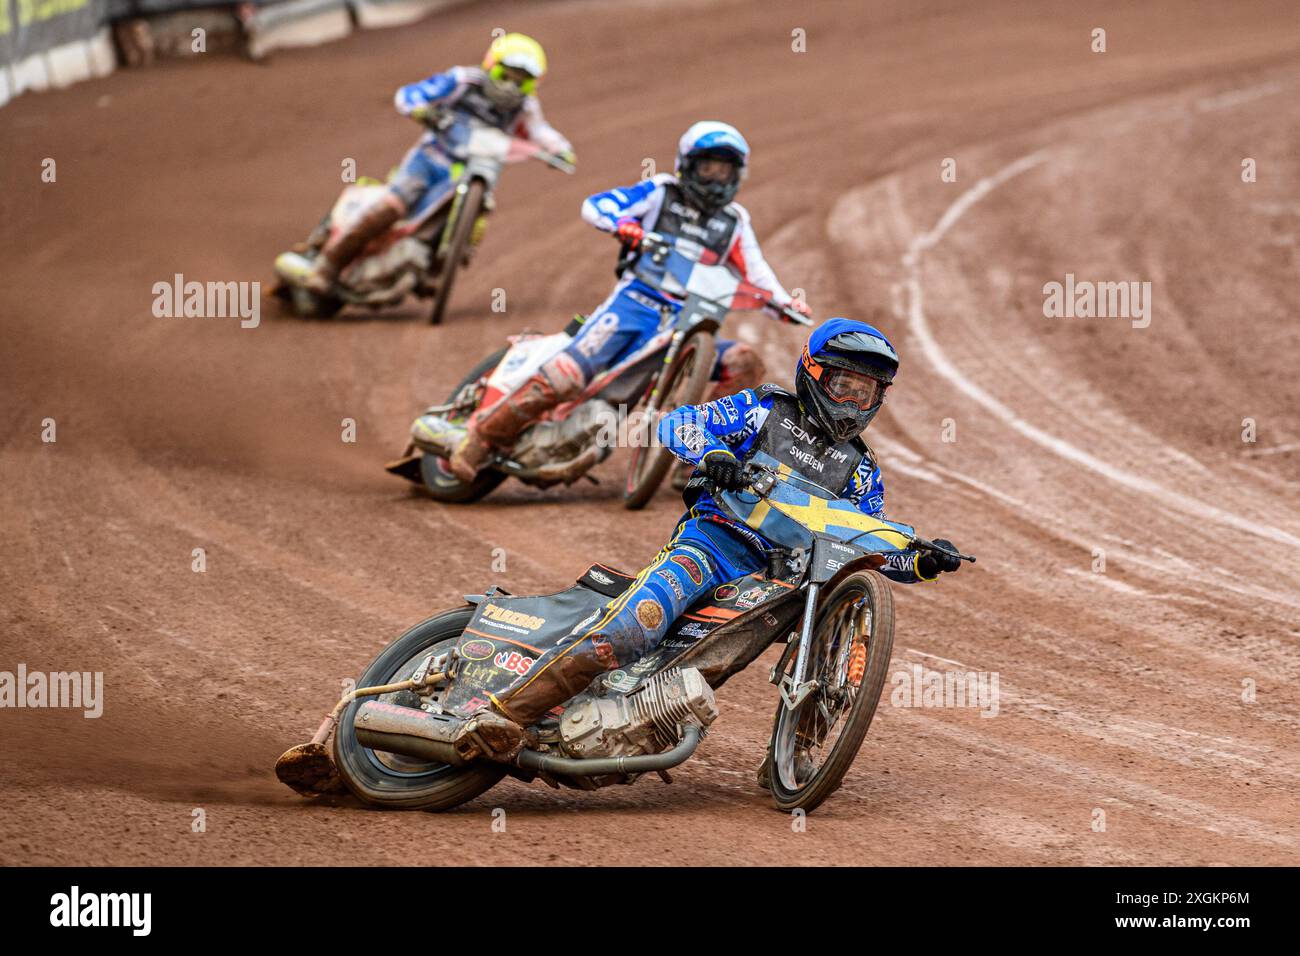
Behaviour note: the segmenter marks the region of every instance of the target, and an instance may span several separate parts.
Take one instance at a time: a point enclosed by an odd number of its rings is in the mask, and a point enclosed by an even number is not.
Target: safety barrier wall
[[[116,57],[107,27],[106,0],[0,0],[0,106],[23,91],[65,86],[90,77],[107,75],[115,67]]]
[[[377,28],[411,23],[430,13],[471,0],[257,0],[235,3],[214,3],[210,0],[0,0],[0,107],[22,92],[59,88],[86,79],[107,75],[125,60],[128,66],[145,65],[154,58],[155,39],[150,32],[173,36],[171,46],[187,42],[193,25],[228,34],[250,58],[259,59],[276,48],[316,45],[345,37],[354,27]]]

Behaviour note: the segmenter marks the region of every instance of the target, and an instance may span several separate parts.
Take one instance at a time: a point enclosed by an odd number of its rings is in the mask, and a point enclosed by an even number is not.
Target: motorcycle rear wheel
[[[686,339],[672,364],[655,382],[654,393],[658,396],[655,405],[657,411],[673,410],[682,405],[701,403],[706,393],[716,353],[715,335],[710,332],[697,332]],[[624,507],[630,510],[641,509],[652,499],[676,457],[650,434],[645,444],[639,444],[633,448],[624,490]],[[657,427],[657,422],[650,422],[650,429]]]
[[[486,193],[486,185],[482,179],[472,179],[469,183],[453,224],[453,232],[440,268],[437,289],[431,311],[429,322],[434,325],[441,324],[448,306],[457,273],[470,249],[472,233],[483,206]]]
[[[467,504],[483,498],[505,480],[506,475],[494,469],[482,469],[471,482],[465,482],[449,470],[445,459],[425,454],[422,461],[423,486],[426,492],[436,500],[446,503]],[[503,348],[495,351],[471,369],[447,398],[450,403],[462,389],[488,374],[500,363],[507,350]],[[457,417],[456,422],[464,420]]]
[[[783,700],[778,703],[768,753],[770,788],[775,808],[788,812],[799,808],[809,813],[838,789],[854,760],[874,716],[885,683],[892,652],[894,621],[893,599],[886,579],[871,570],[850,574],[821,602],[813,632],[805,678],[816,678],[821,684],[792,712]],[[798,772],[799,754],[806,754],[803,774]],[[786,673],[793,670],[793,654]]]
[[[343,710],[334,738],[334,761],[347,788],[366,804],[387,809],[439,811],[448,809],[470,801],[488,790],[505,776],[506,768],[488,761],[478,761],[462,767],[423,761],[368,749],[358,743],[354,728],[355,715],[365,701],[376,699],[419,707],[419,699],[410,691],[354,701]],[[469,607],[440,613],[412,628],[388,645],[358,679],[358,687],[380,685],[408,678],[432,649],[452,647],[473,616]]]

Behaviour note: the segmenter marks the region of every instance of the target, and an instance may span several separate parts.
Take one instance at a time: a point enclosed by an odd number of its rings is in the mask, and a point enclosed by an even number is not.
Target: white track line
[[[1300,550],[1300,539],[1284,531],[1233,514],[1112,465],[1028,422],[964,375],[946,355],[933,335],[923,307],[920,279],[920,260],[923,253],[936,245],[969,209],[1000,185],[1043,163],[1047,157],[1046,150],[1039,150],[1014,161],[993,175],[981,179],[948,207],[933,228],[916,236],[901,260],[907,277],[901,283],[903,312],[916,334],[923,352],[937,371],[961,391],[1005,424],[1037,444],[1122,486],[1159,500],[1162,504],[1196,518],[1204,518]]]

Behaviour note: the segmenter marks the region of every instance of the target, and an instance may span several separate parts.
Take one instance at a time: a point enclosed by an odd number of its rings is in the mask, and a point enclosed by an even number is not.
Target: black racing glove
[[[930,579],[936,578],[942,572],[956,572],[960,567],[962,562],[957,556],[927,550],[921,553],[917,560],[916,569],[920,577]],[[958,550],[950,540],[940,538],[933,540],[935,544],[953,551]]]
[[[731,452],[721,451],[710,451],[702,461],[704,473],[718,491],[736,491],[742,489],[745,485],[742,463]]]

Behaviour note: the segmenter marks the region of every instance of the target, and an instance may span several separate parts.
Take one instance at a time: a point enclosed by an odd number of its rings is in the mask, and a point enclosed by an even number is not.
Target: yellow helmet
[[[536,84],[547,72],[546,55],[541,45],[530,37],[520,33],[509,33],[494,40],[485,54],[482,67],[495,82],[501,82],[504,78],[504,68],[508,67],[523,70],[531,77],[519,86],[522,93],[530,94],[536,89]]]

